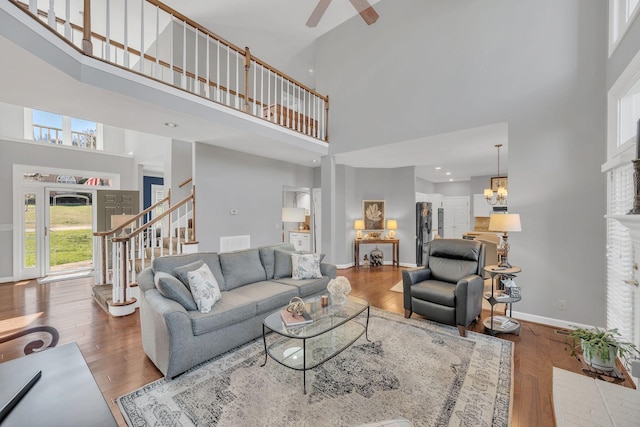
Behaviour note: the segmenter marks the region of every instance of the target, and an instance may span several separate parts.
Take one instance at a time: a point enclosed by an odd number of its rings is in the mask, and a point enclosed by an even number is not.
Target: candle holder
[[[626,214],[631,215],[635,215],[640,214],[640,159],[636,159],[632,161],[634,168],[634,201],[633,208]]]

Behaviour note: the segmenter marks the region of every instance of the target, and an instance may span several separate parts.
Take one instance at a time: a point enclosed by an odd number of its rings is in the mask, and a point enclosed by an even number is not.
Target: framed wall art
[[[363,200],[363,216],[365,224],[365,230],[385,230],[385,200]]]
[[[491,179],[491,183],[490,187],[492,191],[497,192],[498,188],[502,187],[508,190],[508,177],[506,176],[501,176],[497,177],[492,177]]]

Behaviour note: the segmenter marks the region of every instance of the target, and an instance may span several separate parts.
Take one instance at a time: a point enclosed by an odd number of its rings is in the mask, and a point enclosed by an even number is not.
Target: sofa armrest
[[[337,274],[337,268],[335,265],[326,263],[321,263],[320,266],[320,270],[323,276],[326,276],[332,279],[335,279]]]
[[[457,282],[455,291],[456,301],[456,324],[461,325],[466,327],[475,317],[476,306],[481,304],[484,288],[484,279],[478,275],[470,275],[461,279]]]
[[[404,305],[404,309],[412,311],[411,296],[411,286],[415,285],[415,284],[431,278],[431,270],[428,268],[418,268],[420,269],[408,270],[402,270],[403,283]]]
[[[183,366],[189,366],[193,344],[193,333],[190,319],[184,307],[178,303],[161,295],[158,290],[154,289],[145,292],[141,300],[140,315],[141,323],[142,341],[145,352],[167,378],[171,378],[185,370]]]

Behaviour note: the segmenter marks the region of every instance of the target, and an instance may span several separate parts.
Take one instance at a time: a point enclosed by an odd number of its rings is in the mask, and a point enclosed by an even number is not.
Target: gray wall
[[[0,187],[0,200],[4,200],[0,205],[0,224],[13,224],[13,164],[19,164],[55,168],[90,170],[100,172],[116,173],[120,174],[120,189],[137,189],[135,167],[133,159],[122,156],[118,156],[70,148],[60,147],[0,139],[0,182],[4,183]],[[13,273],[13,230],[0,231],[0,278],[12,277]]]
[[[171,189],[171,200],[173,205],[188,196],[191,192],[192,185],[193,181],[181,188],[179,186],[188,179],[193,177],[192,169],[193,155],[193,143],[177,140],[171,140],[171,146],[170,169],[167,175],[168,179],[165,182],[165,186]],[[196,193],[196,200],[199,198]]]
[[[465,196],[469,196],[471,192],[470,185],[470,181],[460,181],[456,182],[435,183],[435,193],[440,194],[446,197]]]
[[[522,214],[523,231],[512,235],[510,260],[524,269],[518,279],[524,299],[514,307],[517,311],[540,316],[597,325],[604,325],[605,207],[605,178],[599,171],[605,155],[606,104],[605,81],[607,30],[607,3],[599,0],[515,2],[509,0],[383,1],[375,6],[383,19],[366,29],[352,21],[326,34],[318,41],[316,77],[318,91],[331,95],[331,153],[338,153],[505,121],[509,123],[509,211]],[[557,299],[567,300],[567,311],[558,310]]]
[[[421,178],[416,177],[415,181],[416,183],[416,192],[418,192],[428,194],[435,193],[435,184],[431,182]]]
[[[282,242],[281,214],[283,186],[300,187],[313,187],[313,168],[305,167],[251,155],[200,143],[194,143],[194,181],[197,191],[196,213],[199,247],[200,251],[218,251],[220,236],[250,235],[252,247]],[[230,215],[230,209],[237,209],[237,215]]]

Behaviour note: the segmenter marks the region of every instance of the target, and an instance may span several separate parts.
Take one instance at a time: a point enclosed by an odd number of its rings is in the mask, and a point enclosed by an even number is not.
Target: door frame
[[[95,199],[95,191],[101,188],[120,189],[120,175],[96,171],[77,170],[61,168],[53,168],[40,166],[13,164],[13,281],[42,277],[49,272],[45,262],[49,255],[45,253],[44,233],[45,213],[48,208],[44,207],[46,192],[48,187],[64,188],[73,191],[92,192]],[[36,194],[36,198],[40,197],[41,203],[40,213],[36,213],[37,260],[35,268],[25,269],[21,266],[24,257],[22,228],[24,219],[24,192],[32,192]],[[25,182],[23,178],[26,172],[35,173],[90,177],[97,176],[110,179],[111,187],[88,187],[82,184],[66,184],[35,181],[36,182]],[[94,230],[97,223],[97,214],[94,208],[92,218],[92,226]]]

